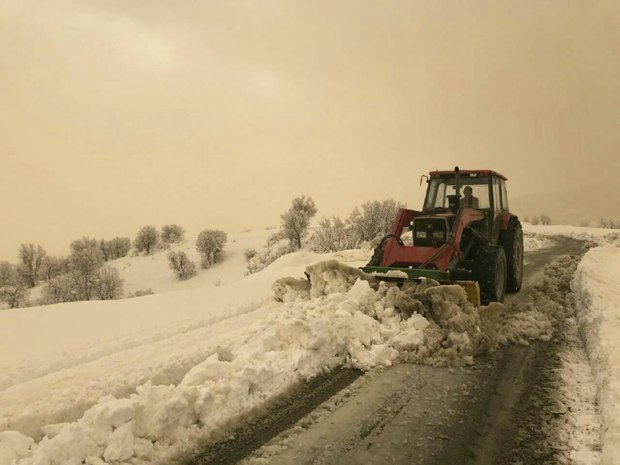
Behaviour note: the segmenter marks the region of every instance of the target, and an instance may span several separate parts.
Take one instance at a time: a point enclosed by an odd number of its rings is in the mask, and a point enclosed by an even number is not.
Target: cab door
[[[501,179],[496,176],[492,176],[491,181],[491,207],[492,225],[491,238],[493,243],[497,243],[501,228],[503,217],[503,212],[507,209],[507,205],[504,207],[502,191]]]

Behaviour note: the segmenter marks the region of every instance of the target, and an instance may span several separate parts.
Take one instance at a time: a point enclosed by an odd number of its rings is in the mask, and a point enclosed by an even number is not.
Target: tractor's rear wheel
[[[481,304],[487,305],[491,302],[503,302],[506,290],[507,272],[507,262],[505,253],[503,248],[499,246],[489,245],[483,245],[477,250],[475,260],[474,273],[480,287]]]
[[[505,252],[507,264],[507,279],[506,290],[510,293],[516,293],[521,289],[523,276],[523,255],[524,251],[523,240],[523,233],[521,225],[516,217],[512,217],[509,221],[507,230],[502,232],[501,239],[501,243]]]

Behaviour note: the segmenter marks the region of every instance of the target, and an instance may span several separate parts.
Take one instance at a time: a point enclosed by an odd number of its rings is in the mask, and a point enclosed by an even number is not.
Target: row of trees
[[[166,248],[183,241],[185,232],[181,226],[174,224],[169,224],[162,227],[161,232],[151,225],[144,226],[138,232],[134,241],[134,248],[140,253],[150,254],[159,246]]]
[[[227,236],[225,232],[220,230],[203,230],[198,236],[196,242],[196,249],[201,257],[201,264],[202,268],[208,268],[221,260],[222,254],[227,240]],[[196,274],[196,266],[183,251],[171,251],[167,256],[170,268],[174,271],[178,279],[183,280],[188,279]]]
[[[533,224],[534,225],[549,225],[552,223],[551,219],[548,215],[542,214],[544,215],[536,216],[532,217],[531,220],[527,217],[524,218],[524,222]]]
[[[310,239],[312,249],[318,252],[329,252],[357,248],[363,243],[385,235],[389,233],[398,212],[405,205],[392,199],[380,201],[370,201],[363,204],[360,209],[356,207],[347,218],[343,219],[337,216],[322,219]]]
[[[310,248],[318,252],[330,252],[360,247],[362,243],[381,237],[389,232],[399,209],[403,208],[404,204],[391,199],[380,201],[370,201],[363,204],[360,209],[356,207],[347,218],[343,219],[337,216],[329,218],[323,218],[309,239]],[[246,250],[245,255],[249,274],[261,270],[281,256],[301,248],[302,242],[309,234],[311,220],[317,214],[317,209],[313,200],[309,197],[301,196],[292,200],[291,207],[281,215],[281,222],[279,230],[269,238],[266,248],[260,253],[252,249]]]
[[[27,305],[27,288],[33,288],[43,280],[46,284],[39,304],[47,304],[71,301],[99,299],[116,299],[122,295],[122,282],[117,270],[111,267],[103,267],[106,260],[126,255],[128,250],[127,245],[128,238],[116,238],[110,241],[100,240],[85,237],[70,243],[71,256],[60,258],[49,256],[41,246],[30,243],[20,245],[18,252],[19,263],[15,265],[5,262],[0,263],[0,299],[6,302],[11,309]]]

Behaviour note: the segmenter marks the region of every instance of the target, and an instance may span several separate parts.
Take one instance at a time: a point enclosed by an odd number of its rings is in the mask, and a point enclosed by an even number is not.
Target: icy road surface
[[[325,397],[333,396],[315,409],[316,398],[303,389],[292,394],[294,410],[282,414],[272,411],[222,441],[215,447],[211,446],[187,462],[197,464],[232,464],[245,456],[244,465],[271,464],[425,464],[598,463],[597,431],[593,427],[591,448],[577,454],[584,462],[575,461],[566,450],[567,436],[573,433],[557,423],[558,409],[567,408],[561,396],[559,367],[562,351],[569,345],[581,346],[579,340],[565,336],[564,324],[570,280],[583,251],[582,243],[568,238],[557,238],[549,247],[528,253],[526,257],[524,290],[506,300],[506,313],[510,319],[531,302],[542,297],[548,300],[547,310],[554,326],[552,341],[535,341],[529,345],[507,345],[490,356],[478,357],[474,366],[466,368],[441,368],[403,363],[358,377],[350,373],[340,375],[352,384],[345,388],[326,377]],[[574,255],[572,259],[565,256],[552,270],[550,280],[544,277],[544,267],[563,255]],[[253,446],[265,444],[252,452],[248,437]],[[584,399],[583,406],[594,400]]]

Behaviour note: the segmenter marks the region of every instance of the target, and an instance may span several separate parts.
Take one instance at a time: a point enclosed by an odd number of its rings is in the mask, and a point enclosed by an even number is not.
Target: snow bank
[[[526,252],[536,251],[541,249],[551,247],[554,242],[548,236],[530,231],[524,231],[524,248]]]
[[[620,248],[610,245],[606,245],[589,250],[579,266],[573,285],[578,297],[580,327],[584,338],[597,385],[598,397],[603,422],[602,453],[602,465],[614,465],[620,463]]]
[[[520,292],[518,299],[505,306],[501,316],[497,338],[499,343],[514,343],[528,346],[530,340],[540,340],[547,341],[551,339],[560,322],[571,316],[570,287],[570,282],[579,262],[579,257],[563,256],[544,268],[544,277],[533,285]]]

